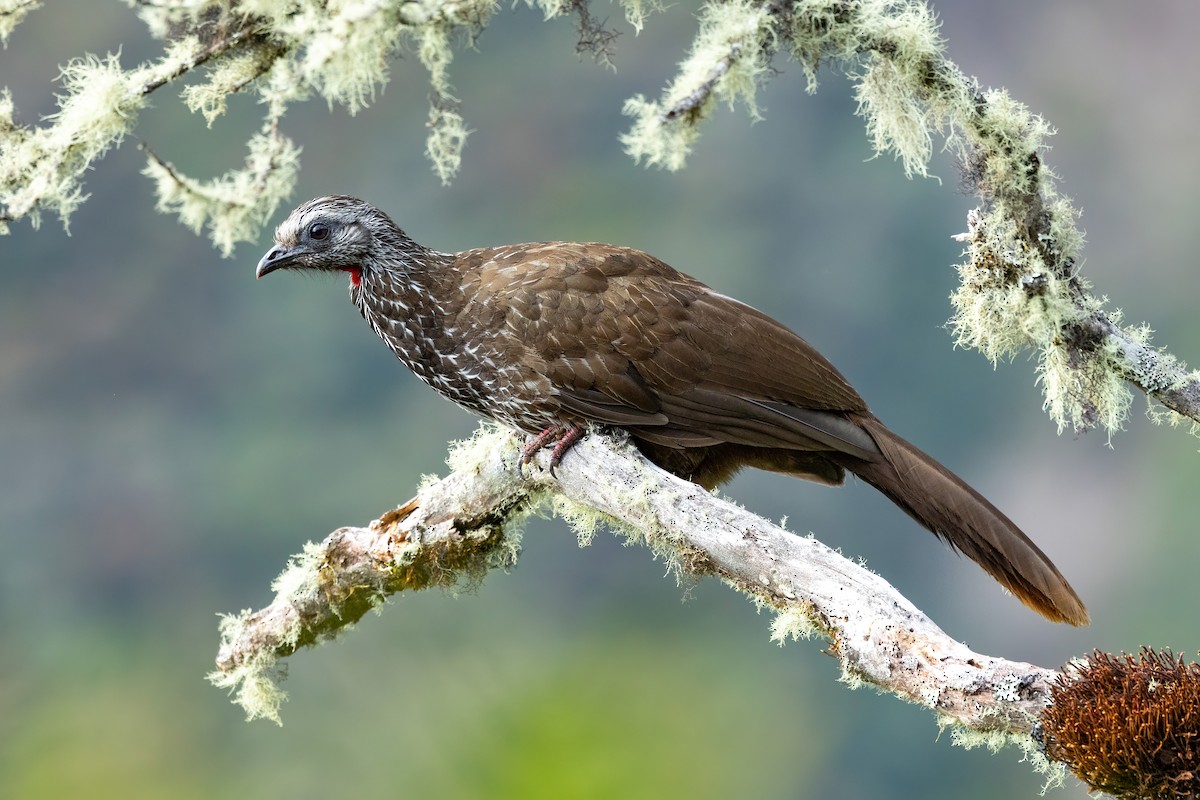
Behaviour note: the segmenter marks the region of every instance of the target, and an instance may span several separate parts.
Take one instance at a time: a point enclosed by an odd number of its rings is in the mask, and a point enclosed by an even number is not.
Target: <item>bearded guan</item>
[[[378,208],[348,195],[316,198],[296,208],[276,230],[274,247],[258,262],[257,278],[280,269],[347,272],[351,301],[397,357],[428,384],[463,407],[532,435],[524,459],[549,446],[556,465],[592,422],[624,429],[647,458],[673,473],[711,489],[747,465],[833,485],[842,483],[847,470],[871,485],[949,545],[972,559],[1027,605],[1052,620],[1081,625],[1088,619],[1083,603],[1049,559],[1008,518],[953,473],[889,429],[875,416],[843,376],[807,342],[767,315],[715,291],[642,251],[607,244],[546,242],[441,253],[417,244]]]

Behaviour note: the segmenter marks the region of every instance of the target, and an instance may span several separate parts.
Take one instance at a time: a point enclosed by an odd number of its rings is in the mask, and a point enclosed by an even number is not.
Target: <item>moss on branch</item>
[[[338,635],[390,593],[478,581],[487,570],[512,564],[518,540],[514,530],[523,517],[547,502],[572,525],[584,545],[601,525],[646,545],[687,581],[713,574],[771,614],[770,637],[780,645],[790,639],[822,638],[842,668],[841,681],[852,688],[866,685],[933,710],[938,726],[951,728],[954,742],[968,747],[1017,745],[1035,770],[1058,782],[1064,769],[1046,759],[1032,735],[1057,673],[1052,670],[975,653],[949,636],[879,576],[810,537],[798,537],[647,462],[626,439],[593,433],[579,442],[551,476],[545,451],[521,471],[516,468],[522,448],[511,432],[486,423],[472,439],[455,447],[448,462],[454,471],[443,480],[427,479],[417,497],[364,528],[340,528],[293,560],[273,586],[277,596],[267,608],[226,618],[213,683],[230,691],[249,716],[277,719],[284,695],[279,686],[280,659]]]
[[[994,362],[1027,349],[1035,352],[1046,409],[1061,430],[1101,427],[1111,435],[1125,424],[1133,384],[1169,410],[1159,418],[1200,420],[1200,375],[1151,345],[1147,325],[1124,327],[1078,272],[1083,243],[1076,208],[1056,191],[1054,176],[1042,161],[1052,126],[1000,89],[984,90],[946,57],[936,18],[921,0],[711,0],[700,9],[699,28],[690,51],[657,101],[634,96],[624,108],[635,120],[621,139],[630,155],[648,165],[682,169],[705,121],[722,102],[760,117],[756,95],[780,53],[797,59],[814,91],[819,67],[834,64],[849,76],[875,153],[894,155],[908,175],[926,176],[938,142],[955,155],[981,206],[971,214],[951,324],[958,344],[978,349]],[[164,45],[161,58],[126,69],[114,55],[78,59],[63,69],[59,111],[39,127],[20,124],[9,92],[0,90],[0,233],[13,221],[27,218],[35,227],[47,210],[66,220],[85,198],[83,175],[98,159],[132,132],[151,92],[193,73],[203,74],[183,90],[184,103],[210,123],[223,113],[230,94],[255,93],[265,108],[265,120],[249,141],[246,164],[212,180],[193,179],[152,154],[146,168],[158,195],[158,206],[198,232],[204,229],[224,255],[238,242],[254,239],[295,185],[300,151],[281,131],[285,110],[316,95],[353,113],[374,102],[401,47],[412,47],[430,79],[427,154],[443,183],[457,174],[469,129],[449,76],[455,48],[471,44],[496,10],[492,0],[127,0]],[[526,0],[548,19],[572,13],[579,21],[580,45],[603,61],[611,57],[612,35],[594,19],[585,0]],[[23,0],[0,0],[0,38],[39,4]],[[639,29],[655,4],[646,0],[620,0],[628,23]]]

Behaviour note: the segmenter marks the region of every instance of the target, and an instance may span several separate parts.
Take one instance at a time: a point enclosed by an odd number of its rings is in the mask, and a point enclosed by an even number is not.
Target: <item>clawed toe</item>
[[[549,470],[551,475],[555,477],[555,470],[565,455],[583,436],[586,431],[586,427],[578,423],[570,423],[566,425],[553,425],[546,428],[531,439],[523,449],[517,465],[518,471],[532,460],[538,452],[547,447],[553,447],[550,458]]]

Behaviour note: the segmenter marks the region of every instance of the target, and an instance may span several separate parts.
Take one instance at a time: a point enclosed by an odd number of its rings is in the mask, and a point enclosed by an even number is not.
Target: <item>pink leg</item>
[[[541,450],[553,444],[550,460],[550,471],[553,476],[555,469],[569,449],[580,440],[586,431],[585,427],[577,423],[571,423],[567,425],[555,425],[548,427],[531,439],[522,452],[521,464],[527,464]]]
[[[550,466],[550,471],[553,476],[556,465],[560,464],[563,457],[583,436],[586,431],[585,427],[573,422],[563,431],[561,436],[557,441],[551,453]]]
[[[543,430],[527,443],[522,452],[521,465],[529,463],[536,454],[538,452],[544,448],[561,433],[561,426],[553,425]]]

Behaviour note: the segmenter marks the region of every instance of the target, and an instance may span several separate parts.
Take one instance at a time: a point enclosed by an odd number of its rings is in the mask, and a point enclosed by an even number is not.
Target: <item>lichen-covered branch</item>
[[[368,105],[387,82],[391,63],[402,46],[412,44],[431,84],[427,153],[445,183],[457,172],[468,131],[448,77],[457,37],[468,42],[488,23],[496,4],[490,0],[126,0],[164,46],[160,58],[126,70],[117,56],[80,58],[63,68],[60,110],[41,127],[20,124],[9,91],[0,89],[0,234],[8,232],[7,224],[24,218],[38,226],[43,211],[54,211],[65,223],[84,199],[83,176],[94,163],[133,131],[150,94],[200,70],[205,78],[183,88],[185,104],[210,123],[224,112],[230,95],[253,91],[267,110],[261,132],[250,139],[248,165],[213,181],[202,181],[162,167],[167,161],[152,156],[146,172],[154,179],[161,210],[173,211],[196,231],[207,223],[213,242],[227,255],[234,242],[252,240],[295,184],[298,151],[278,130],[286,108],[317,95],[354,113]],[[586,0],[527,0],[543,9],[547,18],[573,12],[580,18],[580,45],[605,61],[611,53],[612,35],[589,15]],[[41,4],[33,0],[0,0],[0,39],[6,40],[23,17]],[[630,23],[639,28],[645,19],[644,0],[622,0]]]
[[[251,138],[245,166],[210,181],[200,181],[183,174],[145,147],[148,161],[143,173],[154,181],[158,190],[157,210],[176,213],[182,222],[198,234],[207,225],[214,244],[226,255],[230,255],[236,242],[250,239],[274,215],[279,201],[290,193],[298,172],[300,151],[291,140],[281,134],[277,122],[269,121],[260,132]]]
[[[161,60],[124,71],[116,55],[101,59],[89,57],[76,60],[63,69],[64,94],[58,97],[59,111],[50,117],[48,125],[36,129],[17,124],[11,95],[6,89],[0,92],[0,234],[8,231],[5,223],[26,217],[37,226],[43,210],[53,210],[66,222],[76,207],[87,198],[82,189],[82,175],[101,157],[132,131],[149,94],[195,69],[235,52],[253,52],[265,46],[254,22],[239,18],[236,23],[204,37],[192,36],[170,41]],[[265,209],[271,198],[248,194],[240,202],[262,202]],[[293,185],[281,169],[287,191]],[[15,14],[29,10],[18,7]]]
[[[688,57],[680,66],[680,74],[666,89],[660,101],[652,102],[639,95],[627,101],[623,112],[636,118],[632,129],[621,137],[628,153],[641,162],[674,170],[682,168],[699,132],[699,124],[709,116],[720,99],[732,106],[741,100],[753,118],[758,116],[755,98],[758,85],[769,71],[770,59],[778,45],[777,18],[771,5],[753,0],[708,3],[701,12],[700,28]]]
[[[946,58],[935,15],[922,0],[711,0],[701,8],[699,29],[689,53],[658,101],[634,96],[624,109],[635,121],[622,139],[630,155],[650,165],[681,169],[701,127],[719,103],[741,104],[757,118],[756,93],[780,52],[798,59],[813,90],[822,64],[839,64],[854,82],[858,109],[876,153],[893,153],[908,174],[925,176],[938,139],[956,156],[981,205],[971,215],[951,324],[958,344],[978,349],[994,362],[1027,349],[1035,351],[1047,410],[1061,430],[1103,427],[1110,435],[1124,425],[1132,399],[1132,384],[1168,409],[1156,418],[1200,422],[1200,374],[1151,344],[1148,326],[1123,326],[1078,271],[1083,243],[1074,206],[1056,192],[1053,175],[1041,161],[1052,126],[1001,90],[986,90]],[[132,131],[149,94],[199,70],[206,77],[183,90],[185,103],[212,123],[235,92],[254,92],[267,110],[261,130],[251,137],[246,165],[212,181],[190,178],[153,155],[145,171],[154,181],[161,210],[170,211],[195,230],[207,227],[215,244],[227,255],[235,242],[253,239],[295,185],[300,151],[279,130],[286,108],[316,95],[355,112],[374,100],[400,47],[409,42],[430,77],[427,154],[444,182],[457,173],[468,129],[448,73],[458,41],[469,43],[492,17],[492,0],[127,0],[165,45],[160,59],[126,70],[116,57],[79,59],[64,68],[59,112],[39,128],[18,124],[10,93],[0,90],[0,234],[11,221],[27,218],[36,226],[47,209],[66,219],[85,198],[81,179],[90,166]],[[581,44],[605,60],[614,39],[591,13],[586,0],[526,0],[550,18],[571,13],[579,19]],[[0,37],[6,36],[38,2],[0,0]],[[640,29],[653,2],[620,0],[630,24]]]
[[[34,10],[42,4],[42,0],[0,0],[0,43],[6,43],[12,32],[28,13]]]
[[[951,323],[958,344],[976,348],[995,362],[1029,348],[1038,354],[1038,379],[1044,391],[1046,409],[1062,430],[1101,427],[1111,435],[1124,425],[1132,399],[1130,383],[1170,409],[1159,417],[1200,421],[1200,373],[1188,371],[1179,360],[1150,346],[1148,326],[1123,327],[1076,269],[1084,239],[1075,222],[1079,212],[1055,190],[1054,177],[1041,160],[1052,126],[1001,90],[984,90],[946,57],[934,14],[921,0],[799,0],[791,4],[764,0],[709,2],[691,52],[657,102],[634,97],[625,108],[636,120],[623,139],[629,154],[652,165],[681,169],[703,121],[719,101],[743,100],[755,116],[754,90],[768,76],[771,57],[784,50],[800,61],[813,90],[821,63],[839,62],[854,82],[858,108],[876,152],[896,155],[908,175],[926,175],[937,138],[960,159],[966,185],[977,193],[982,205],[970,215],[965,261],[958,267],[962,284],[952,299],[956,311]]]
[[[1181,361],[1171,354],[1148,344],[1150,330],[1143,328],[1121,328],[1107,314],[1097,314],[1080,322],[1078,326],[1084,340],[1101,341],[1118,352],[1117,366],[1125,375],[1126,379],[1163,405],[1170,412],[1163,416],[1166,422],[1177,423],[1186,419],[1192,420],[1190,427],[1196,428],[1195,420],[1200,419],[1200,381],[1195,371],[1189,371]]]
[[[535,483],[522,479],[513,467],[511,436],[480,437],[472,450],[460,449],[455,471],[446,478],[423,487],[415,498],[364,527],[343,527],[330,534],[320,545],[308,544],[273,584],[277,598],[263,610],[226,617],[221,625],[223,640],[211,680],[217,685],[231,690],[250,718],[265,717],[278,721],[278,706],[284,697],[275,680],[279,660],[300,648],[336,636],[389,596],[401,591],[469,584],[479,581],[490,568],[511,565],[519,552],[519,524],[539,503],[543,490]]]
[[[882,578],[811,538],[795,535],[648,463],[628,444],[592,434],[575,447],[551,477],[543,455],[523,471],[517,469],[520,447],[511,433],[487,424],[474,439],[455,448],[450,476],[424,486],[415,498],[365,527],[339,529],[297,557],[275,584],[277,595],[269,607],[226,619],[213,682],[233,691],[250,716],[278,719],[279,692],[272,678],[279,659],[336,634],[392,592],[478,581],[489,568],[510,564],[516,555],[521,520],[545,503],[587,539],[601,523],[646,544],[682,575],[715,575],[776,615],[770,631],[774,640],[815,636],[825,638],[841,662],[844,680],[852,685],[865,683],[931,709],[965,741],[1014,742],[1034,752],[1030,734],[1057,673],[1052,670],[977,654],[948,636]]]
[[[1200,373],[1190,371],[1180,359],[1151,345],[1148,326],[1120,326],[1119,313],[1104,311],[1102,300],[1091,295],[1085,281],[1074,271],[1074,259],[1055,262],[1054,234],[1048,230],[1052,214],[1040,213],[1035,217],[1045,225],[1024,234],[1014,233],[1015,225],[977,210],[968,216],[968,232],[958,237],[968,243],[967,260],[958,267],[963,283],[951,298],[958,312],[953,322],[959,344],[977,348],[994,361],[1015,355],[1024,346],[1039,345],[1038,373],[1044,389],[1046,408],[1061,428],[1080,430],[1102,425],[1110,434],[1121,427],[1132,402],[1131,383],[1168,410],[1153,414],[1154,419],[1174,423],[1187,419],[1194,432],[1200,419]],[[1031,240],[1050,249],[1045,255],[1038,253]]]

